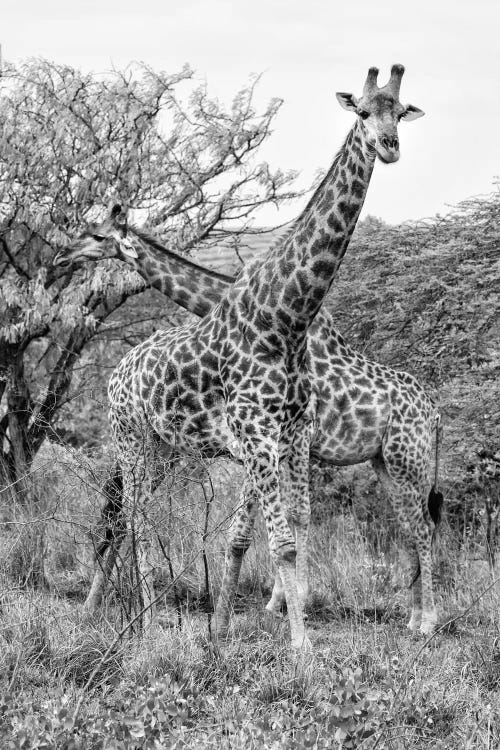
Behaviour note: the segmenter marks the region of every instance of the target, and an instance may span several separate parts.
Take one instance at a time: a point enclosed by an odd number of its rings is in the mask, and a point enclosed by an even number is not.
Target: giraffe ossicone
[[[348,108],[356,108],[357,119],[329,171],[284,241],[272,248],[264,258],[246,267],[215,308],[196,324],[157,333],[126,355],[109,380],[110,416],[123,475],[129,527],[133,527],[134,517],[130,509],[145,507],[157,480],[158,445],[171,456],[196,449],[211,455],[227,454],[229,443],[237,439],[246,472],[241,509],[232,528],[224,576],[216,612],[218,633],[225,635],[243,556],[250,543],[258,501],[262,508],[289,615],[292,645],[298,649],[307,646],[298,582],[301,588],[309,511],[308,484],[312,394],[306,355],[308,329],[322,322],[318,312],[343,257],[363,203],[376,155],[387,163],[399,157],[397,122],[411,109],[399,103],[399,83],[404,69],[393,65],[390,83],[381,89],[366,85],[360,102],[350,95]],[[340,401],[337,412],[325,410],[333,456],[335,444],[347,462],[354,445],[347,438]],[[152,570],[147,539],[139,537],[137,544],[143,603],[146,609],[153,604]],[[287,520],[279,485],[280,468],[287,471],[292,528]],[[425,545],[413,540],[425,580],[428,572]],[[337,334],[339,353],[335,360],[341,365],[349,348]],[[372,425],[363,425],[373,445],[378,437]],[[95,235],[91,244],[94,252],[103,241]],[[389,486],[393,480],[384,465],[384,480]],[[326,369],[315,352],[320,375]],[[422,595],[428,598],[428,586],[422,583]],[[225,282],[214,274],[214,287]],[[406,375],[406,386],[412,388],[412,379]],[[397,428],[392,439],[398,445]],[[366,81],[374,79],[372,69]],[[330,353],[325,349],[325,365]]]

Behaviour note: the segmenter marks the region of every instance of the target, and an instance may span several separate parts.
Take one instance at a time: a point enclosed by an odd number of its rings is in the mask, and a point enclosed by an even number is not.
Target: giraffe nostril
[[[399,142],[397,137],[390,138],[385,136],[381,139],[381,143],[384,148],[388,150],[391,149],[398,149],[399,147]]]

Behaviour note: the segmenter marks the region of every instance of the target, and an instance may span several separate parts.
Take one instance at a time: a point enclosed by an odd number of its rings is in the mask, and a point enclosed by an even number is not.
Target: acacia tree
[[[115,199],[136,210],[167,243],[184,253],[199,242],[214,240],[245,223],[258,207],[292,198],[293,172],[272,171],[267,163],[257,163],[255,154],[268,135],[281,103],[275,98],[258,114],[253,104],[256,79],[236,94],[229,110],[207,94],[206,86],[193,86],[191,70],[187,67],[172,76],[141,65],[99,76],[40,60],[4,69],[0,93],[0,471],[4,483],[24,493],[23,476],[50,429],[70,386],[73,368],[87,343],[109,324],[109,318],[129,298],[144,289],[144,283],[134,271],[112,263],[67,273],[51,267],[51,258],[89,221],[95,219]]]

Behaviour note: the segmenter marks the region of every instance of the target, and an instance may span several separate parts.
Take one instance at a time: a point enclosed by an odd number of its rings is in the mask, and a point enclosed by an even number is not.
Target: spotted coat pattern
[[[279,490],[280,461],[289,467],[295,509],[302,501],[308,515],[307,474],[310,440],[314,426],[312,405],[316,403],[308,373],[307,334],[340,264],[361,209],[375,159],[374,142],[358,118],[327,175],[285,241],[270,251],[264,259],[247,266],[222,300],[200,323],[155,334],[126,355],[112,376],[109,389],[111,421],[124,474],[131,518],[138,507],[144,507],[153,488],[151,467],[158,456],[169,457],[195,450],[211,455],[236,455],[245,465],[247,475],[241,511],[234,526],[217,613],[219,633],[227,630],[230,604],[235,590],[243,553],[249,546],[256,509],[256,497],[262,506],[289,613],[293,646],[301,647],[306,640],[295,570],[296,542],[286,518]],[[151,575],[147,544],[141,544],[138,555],[147,607],[153,603]],[[318,421],[326,420],[334,433],[355,435],[349,423],[333,425],[338,403],[331,412],[318,410]],[[353,412],[361,419],[364,405],[361,390],[346,393],[351,406],[361,399]],[[375,445],[377,424],[366,414],[363,430]],[[320,355],[317,359],[319,371],[322,366]],[[328,448],[334,455],[334,441]]]

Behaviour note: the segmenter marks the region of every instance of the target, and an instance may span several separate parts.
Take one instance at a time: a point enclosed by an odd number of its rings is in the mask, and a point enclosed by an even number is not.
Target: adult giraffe
[[[393,66],[389,83],[379,90],[376,83],[377,70],[371,67],[359,103],[351,94],[337,94],[342,106],[357,113],[357,119],[335,161],[282,245],[271,249],[263,261],[249,265],[218,306],[199,323],[156,334],[127,354],[113,374],[110,383],[110,417],[117,444],[131,520],[139,522],[136,509],[144,506],[158,477],[154,467],[160,455],[172,457],[179,451],[201,450],[213,454],[234,454],[234,445],[247,470],[242,506],[232,530],[223,583],[216,613],[218,632],[225,635],[243,554],[249,546],[256,509],[255,496],[263,507],[271,547],[275,557],[288,608],[293,646],[298,649],[307,643],[295,572],[296,544],[284,514],[279,492],[279,460],[289,461],[291,506],[307,505],[310,423],[305,413],[311,396],[305,363],[307,329],[313,321],[343,257],[363,203],[376,155],[387,163],[399,159],[397,124],[400,118],[415,119],[422,111],[398,102],[403,66]],[[148,541],[139,534],[137,546],[145,607],[153,603],[151,564],[148,558]]]

